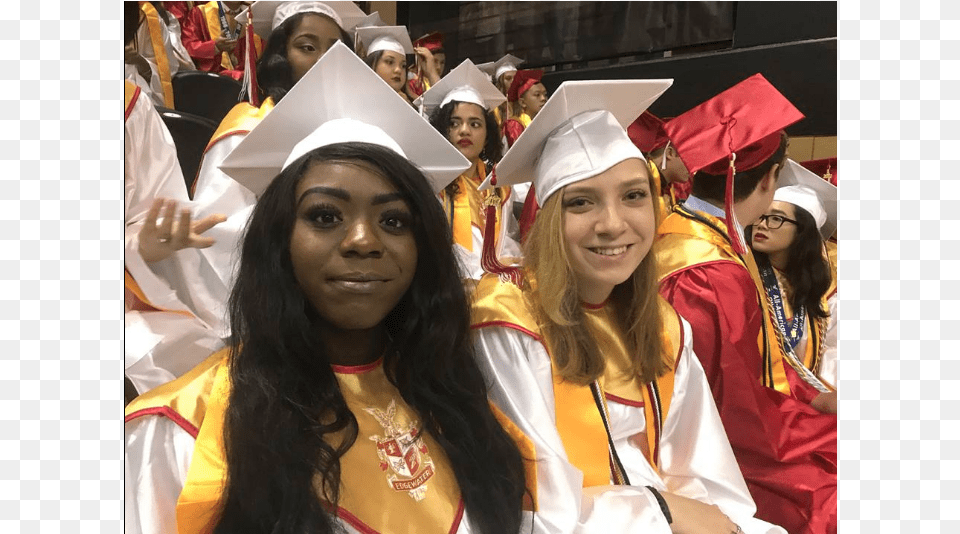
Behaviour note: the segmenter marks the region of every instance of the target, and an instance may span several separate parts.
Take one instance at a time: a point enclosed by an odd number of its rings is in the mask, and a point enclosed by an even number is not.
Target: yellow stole
[[[205,152],[210,149],[213,145],[226,136],[243,133],[249,133],[273,108],[275,104],[271,97],[267,97],[259,108],[245,102],[240,102],[233,107],[224,118],[211,138],[205,149]]]
[[[128,118],[142,90],[134,83],[128,80],[124,80],[124,94],[125,98],[124,113],[124,122]]]
[[[155,59],[157,63],[158,73],[157,73],[161,83],[165,106],[174,110],[174,97],[171,78],[171,73],[164,43],[161,27],[162,22],[156,9],[148,2],[141,2],[140,5],[141,10],[145,15]]]
[[[451,203],[445,190],[440,193],[441,201],[448,216],[452,222],[451,230],[453,234],[454,242],[462,246],[469,251],[473,251],[473,239],[472,228],[475,226],[483,232],[486,224],[485,202],[496,192],[500,200],[496,212],[495,231],[492,237],[484,235],[484,239],[492,238],[497,246],[500,233],[503,207],[509,199],[510,188],[501,187],[480,192],[477,188],[486,175],[486,170],[484,162],[477,160],[479,181],[462,174],[457,178],[458,190]],[[450,211],[452,203],[452,218]]]
[[[134,399],[125,409],[124,423],[149,415],[160,415],[169,418],[195,438],[204,419],[215,378],[220,368],[224,367],[229,351],[228,347],[214,353],[181,377],[148,391]]]
[[[533,119],[526,113],[522,112],[516,119],[523,125],[525,130],[529,126]]]
[[[609,485],[613,478],[606,430],[589,385],[580,385],[562,380],[552,362],[556,425],[569,461],[584,474],[583,487]],[[622,337],[610,321],[606,311],[588,310],[587,317],[589,327],[602,350],[610,357],[605,375],[601,379],[601,389],[621,398],[643,403],[647,420],[648,461],[656,468],[659,463],[659,438],[672,395],[674,374],[672,369],[654,383],[643,385],[635,378],[622,378],[622,362],[627,360]],[[481,279],[473,295],[472,328],[499,326],[514,329],[529,335],[543,344],[549,354],[551,350],[549,341],[543,338],[540,327],[533,315],[528,286],[521,288],[509,282],[500,282],[499,277],[488,274]],[[671,310],[665,317],[665,338],[670,337],[669,349],[674,355],[680,344],[679,317],[662,298],[661,313]],[[604,398],[603,411],[607,412]]]
[[[827,318],[814,320],[808,314],[804,327],[807,338],[807,342],[804,348],[804,355],[797,354],[805,367],[820,378],[820,368],[824,346],[824,337],[826,332]],[[793,293],[788,281],[774,268],[776,276],[783,298],[783,303],[785,318],[789,320],[795,316],[789,300]],[[828,298],[835,290],[835,278],[830,288],[821,299],[820,304],[824,310],[828,310]],[[828,388],[833,389],[829,384],[820,379]]]
[[[341,472],[341,495],[336,512],[339,518],[363,533],[428,532],[455,532],[461,520],[464,508],[458,484],[445,452],[430,434],[422,432],[421,418],[406,403],[384,374],[382,361],[370,365],[353,367],[333,366],[342,395],[357,420],[359,429],[356,441],[340,460]],[[223,445],[223,416],[229,396],[229,378],[227,364],[217,367],[209,399],[209,416],[205,422],[204,438],[198,440],[189,476],[177,504],[177,520],[179,532],[210,532],[217,516],[226,468]],[[509,435],[523,437],[517,443],[525,458],[535,458],[533,445],[501,412],[493,410]],[[339,443],[342,435],[329,435],[330,443]]]
[[[758,269],[752,254],[741,256],[734,251],[725,232],[725,224],[722,220],[700,212],[695,214],[710,224],[698,221],[692,213],[681,205],[676,205],[669,216],[664,219],[659,228],[656,248],[659,276],[661,282],[678,271],[693,265],[714,261],[729,261],[746,268],[755,284],[757,302],[762,311],[763,320],[758,338],[758,347],[761,353],[763,365],[761,382],[765,385],[790,396],[790,388],[784,367],[786,358],[780,337],[779,330],[774,321],[772,311],[767,301]]]
[[[211,40],[215,40],[221,37],[222,33],[219,16],[219,7],[217,1],[211,1],[199,6],[199,8],[204,15],[208,30]],[[228,52],[221,52],[221,66],[227,70],[233,70],[235,67]]]

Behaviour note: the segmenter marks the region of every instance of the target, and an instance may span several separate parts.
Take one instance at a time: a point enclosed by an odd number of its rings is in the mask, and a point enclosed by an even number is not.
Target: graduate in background
[[[406,78],[407,56],[415,52],[405,26],[368,26],[355,29],[358,39],[365,52],[364,61],[385,82],[408,102],[412,102],[404,89],[406,84]]]
[[[752,223],[770,206],[789,141],[783,129],[804,116],[758,73],[665,124],[666,132],[694,178],[693,194],[661,223],[657,245],[661,294],[694,326],[694,350],[701,361],[743,476],[757,505],[757,517],[782,525],[791,534],[823,534],[836,532],[837,462],[836,394],[784,350],[783,341],[771,315],[754,258],[746,247],[739,222]]]
[[[438,32],[432,32],[417,39],[413,44],[416,56],[416,63],[410,66],[410,75],[407,84],[406,91],[411,100],[414,100],[440,81],[444,74],[446,61],[446,57],[442,34]]]
[[[507,94],[507,100],[514,106],[513,117],[505,121],[502,127],[508,148],[513,146],[519,136],[537,114],[547,101],[547,94],[545,86],[540,82],[544,72],[540,70],[521,70],[516,73]]]
[[[631,140],[646,156],[652,172],[656,175],[658,187],[659,204],[664,218],[681,199],[677,194],[678,186],[682,187],[689,184],[690,175],[675,149],[671,144],[663,128],[664,121],[647,110],[626,129]],[[681,196],[684,200],[687,195]]]
[[[222,2],[212,1],[195,6],[183,21],[181,39],[198,70],[229,76],[238,80],[243,78],[245,66],[244,59],[248,46],[246,33],[238,23],[236,18],[251,2]],[[253,45],[255,57],[259,58],[263,50],[263,39],[255,33]]]
[[[507,263],[519,262],[520,248],[516,240],[518,228],[511,207],[513,201],[511,187],[502,187],[481,191],[477,189],[500,159],[502,146],[492,110],[506,99],[469,60],[465,60],[419,99],[432,126],[439,132],[471,162],[471,167],[445,187],[440,197],[452,230],[454,246],[463,266],[462,278],[478,280],[485,271],[496,270],[500,257]]]
[[[507,54],[495,62],[490,62],[477,65],[477,68],[490,75],[492,82],[503,95],[506,96],[518,69],[518,67],[525,61],[511,54]],[[494,114],[497,121],[498,127],[502,127],[503,122],[513,117],[510,103],[506,101],[494,109]]]
[[[533,179],[540,209],[525,243],[523,269],[483,276],[475,292],[473,321],[482,368],[491,384],[491,398],[535,444],[537,463],[536,495],[539,505],[534,532],[627,534],[631,533],[784,534],[782,529],[752,517],[755,509],[728,442],[700,364],[692,350],[691,327],[657,293],[655,256],[651,253],[657,221],[652,177],[640,151],[631,143],[624,128],[671,85],[672,80],[607,80],[600,82],[564,82],[482,186],[507,185]]]
[[[834,390],[837,382],[836,335],[837,282],[826,251],[825,239],[834,234],[837,217],[837,188],[788,158],[780,177],[780,183],[771,205],[755,224],[745,229],[755,257],[766,295],[787,348],[795,353],[796,358]]]

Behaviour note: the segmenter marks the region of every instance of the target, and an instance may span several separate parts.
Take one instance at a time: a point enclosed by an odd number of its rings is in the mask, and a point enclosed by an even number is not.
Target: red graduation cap
[[[733,207],[733,188],[735,172],[753,169],[760,165],[778,150],[783,129],[805,117],[776,89],[759,72],[666,123],[663,128],[691,175],[701,170],[710,175],[726,175],[725,208],[727,229],[736,251],[741,254],[746,251],[736,229]]]
[[[648,154],[666,145],[669,141],[664,128],[664,121],[648,111],[644,111],[627,129],[628,136],[631,140],[644,154]]]
[[[836,186],[837,184],[837,158],[835,157],[822,159],[805,161],[799,164],[814,173],[819,175],[825,180]]]
[[[439,50],[443,49],[443,35],[439,32],[431,32],[417,39],[413,44],[414,47],[423,47],[428,49],[432,54]]]
[[[508,90],[507,97],[508,101],[513,102],[518,101],[521,96],[535,84],[541,81],[543,74],[542,70],[529,70],[518,70]]]

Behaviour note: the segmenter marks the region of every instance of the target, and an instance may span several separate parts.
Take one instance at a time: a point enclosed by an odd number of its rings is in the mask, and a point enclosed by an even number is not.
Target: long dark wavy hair
[[[483,149],[480,154],[480,159],[483,160],[489,171],[502,157],[502,146],[500,136],[500,130],[492,110],[484,110],[483,114],[486,128],[486,136]],[[457,104],[465,103],[460,101],[452,101],[435,109],[429,117],[430,124],[445,137],[449,139],[449,134],[452,123],[452,114]],[[446,190],[449,195],[456,195],[459,188],[458,180],[454,180],[447,186]]]
[[[330,19],[326,15],[315,12],[302,12],[294,15],[285,20],[271,32],[264,49],[263,53],[256,66],[257,80],[262,98],[273,97],[274,103],[278,103],[294,84],[292,69],[286,55],[287,47],[290,37],[299,25],[301,20],[307,15],[314,15]],[[353,41],[349,34],[340,27],[341,41],[353,51]]]
[[[290,254],[291,235],[294,227],[297,184],[311,166],[323,161],[351,161],[369,165],[396,186],[411,209],[418,259],[411,287],[383,321],[393,343],[384,355],[384,372],[450,459],[470,519],[484,533],[519,532],[522,499],[525,492],[524,469],[519,450],[491,413],[484,378],[475,362],[469,330],[469,309],[442,209],[423,174],[407,160],[382,147],[364,143],[342,143],[319,148],[303,156],[278,175],[257,202],[245,234],[237,278],[228,305],[234,339],[229,361],[231,389],[224,425],[227,476],[216,533],[334,533],[335,523],[327,510],[338,502],[341,482],[340,459],[357,438],[358,422],[345,403],[322,341],[314,334],[319,317],[304,295],[294,275]],[[343,431],[343,441],[337,444],[331,434]]]
[[[824,243],[813,216],[803,208],[795,205],[796,233],[788,251],[788,257],[784,274],[793,291],[789,302],[793,310],[799,310],[803,305],[811,319],[827,318],[830,312],[823,308],[821,300],[829,289],[832,283],[831,267],[823,252]],[[754,250],[754,255],[759,263],[769,264],[768,254]],[[752,233],[756,228],[750,225],[747,242],[752,243]]]

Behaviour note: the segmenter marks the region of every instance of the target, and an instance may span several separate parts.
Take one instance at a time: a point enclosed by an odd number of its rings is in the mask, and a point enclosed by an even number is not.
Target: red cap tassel
[[[488,199],[485,208],[485,226],[483,230],[483,245],[481,253],[481,265],[484,271],[498,275],[502,281],[509,281],[519,286],[522,278],[522,272],[516,267],[507,267],[500,263],[496,253],[496,212],[500,202],[499,195],[494,191]],[[491,186],[496,187],[495,167],[491,177]]]
[[[248,101],[254,106],[260,107],[259,94],[259,89],[256,77],[256,44],[252,21],[252,12],[246,28],[246,54],[244,70],[245,86]]]
[[[735,164],[736,154],[732,153],[730,159],[730,166],[728,167],[725,191],[725,203],[724,207],[725,213],[725,220],[727,231],[732,243],[735,252],[739,254],[745,254],[746,250],[740,238],[740,232],[737,230],[736,217],[734,210],[734,188]]]
[[[525,242],[527,235],[535,220],[536,215],[540,208],[536,200],[535,187],[531,182],[521,213],[519,221],[518,220],[521,243]]]

